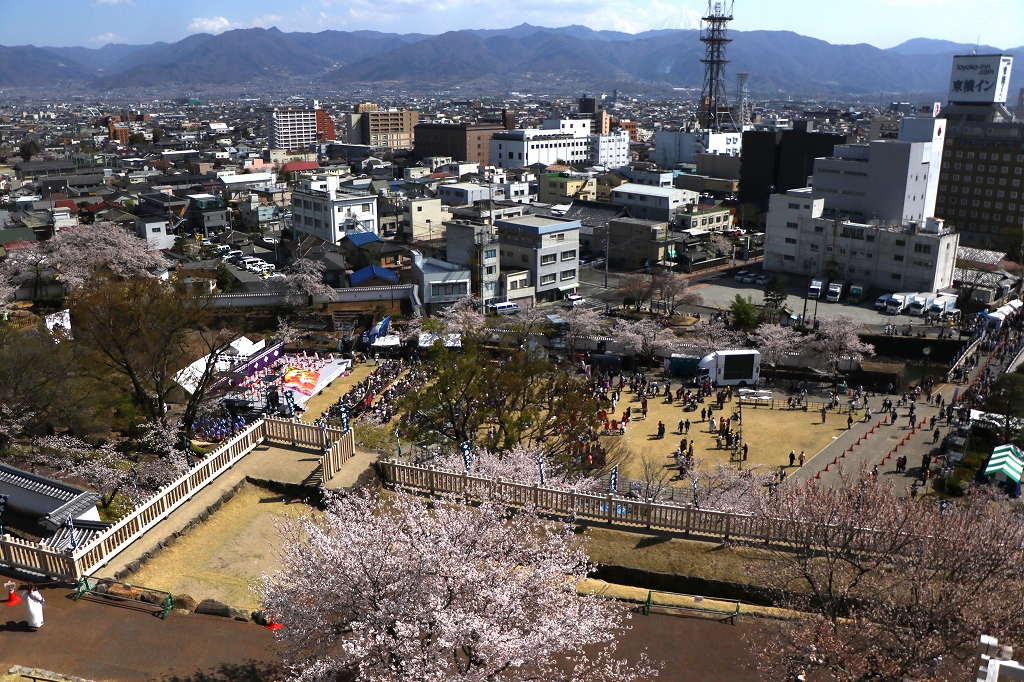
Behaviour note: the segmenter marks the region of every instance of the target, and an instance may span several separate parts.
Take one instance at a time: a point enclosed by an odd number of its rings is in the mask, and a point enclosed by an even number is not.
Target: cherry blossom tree
[[[311,305],[314,298],[325,297],[330,300],[334,300],[336,296],[334,289],[325,282],[323,277],[326,267],[323,261],[306,258],[299,258],[285,271],[286,282],[292,293],[291,297],[295,303],[302,304],[307,303]]]
[[[566,488],[580,491],[593,490],[594,480],[582,476],[576,471],[563,466],[559,460],[545,456],[542,448],[519,445],[508,452],[497,453],[481,448],[473,448],[471,452],[470,473],[475,476],[492,479],[499,479],[529,485],[541,485],[539,457],[544,461],[545,485]],[[465,471],[465,462],[461,452],[449,451],[433,459],[431,464],[439,469],[460,473]]]
[[[703,304],[703,298],[700,293],[691,290],[689,279],[680,274],[667,271],[655,278],[654,283],[662,298],[668,301],[669,308],[673,313],[679,305],[687,306],[699,306]]]
[[[688,468],[683,479],[689,487],[697,493],[697,503],[700,508],[720,511],[747,512],[763,508],[763,499],[766,493],[768,484],[776,482],[775,472],[765,466],[757,466],[741,469],[731,464],[716,460],[713,465],[706,463],[703,457],[695,457]]]
[[[318,682],[343,678],[361,682],[434,682],[439,680],[581,682],[629,682],[654,678],[659,670],[643,654],[633,665],[616,657],[616,638],[628,617],[625,607],[595,595],[579,595],[572,587],[592,570],[571,524],[542,520],[533,509],[510,515],[506,505],[489,501],[475,506],[449,497],[437,503],[399,490],[384,504],[371,492],[332,497],[322,515],[283,519],[279,527],[285,543],[280,553],[281,569],[264,575],[256,591],[268,612],[285,626],[277,632],[285,664],[295,680]]]
[[[844,314],[833,318],[819,318],[819,327],[813,339],[809,345],[810,352],[820,358],[832,373],[838,372],[841,361],[846,360],[857,360],[864,356],[874,355],[874,346],[862,341],[858,333],[864,326],[854,321],[852,317]]]
[[[679,338],[659,321],[651,319],[644,319],[636,321],[619,319],[611,331],[611,336],[617,341],[636,353],[641,354],[649,363],[658,350],[671,352],[679,345]]]
[[[917,500],[896,493],[892,479],[879,481],[863,469],[858,474],[843,473],[839,484],[827,487],[811,482],[803,488],[784,486],[777,495],[762,498],[763,508],[755,512],[774,518],[776,527],[806,529],[784,547],[764,548],[763,559],[750,566],[752,578],[777,590],[779,604],[809,615],[781,622],[754,641],[767,680],[830,679],[842,682],[915,679],[968,680],[979,635],[991,634],[1018,644],[1024,641],[1024,625],[1018,612],[1024,596],[1024,578],[1019,569],[1024,541],[1024,528],[1016,505],[976,490],[957,500]]]
[[[801,352],[803,335],[796,331],[791,327],[784,327],[780,325],[764,323],[758,326],[756,330],[750,335],[752,340],[762,356],[762,363],[774,368],[783,357]]]
[[[565,332],[565,339],[567,347],[571,353],[574,353],[583,340],[599,332],[604,326],[602,316],[592,309],[578,306],[564,312],[562,316],[568,326]]]
[[[486,333],[487,325],[487,319],[483,313],[483,305],[479,298],[471,295],[458,300],[450,306],[439,312],[439,317],[443,323],[445,333],[474,337],[478,337]]]
[[[502,317],[497,323],[511,345],[515,347],[520,347],[533,335],[550,326],[546,310],[538,307],[522,309],[514,315]]]
[[[706,322],[698,321],[694,326],[690,327],[682,341],[682,346],[702,357],[713,352],[723,350],[739,349],[745,346],[745,334],[732,331],[722,321],[710,321]]]
[[[640,274],[625,274],[620,276],[620,286],[619,291],[624,297],[632,299],[637,310],[641,308],[644,302],[650,299],[655,289],[655,285],[654,281],[651,277]]]

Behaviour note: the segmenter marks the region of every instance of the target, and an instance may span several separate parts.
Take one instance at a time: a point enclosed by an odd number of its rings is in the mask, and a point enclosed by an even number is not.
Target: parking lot
[[[713,309],[728,308],[738,293],[744,297],[750,296],[755,304],[763,305],[764,285],[748,284],[735,281],[733,277],[736,271],[729,271],[713,278],[706,283],[696,284],[693,288],[703,296],[705,306]],[[824,295],[818,300],[807,300],[807,318],[819,317],[832,318],[844,314],[850,315],[857,322],[874,325],[883,325],[894,320],[874,310],[875,299],[884,292],[873,292],[869,299],[856,306],[845,303],[828,303]],[[801,286],[789,286],[787,306],[798,315],[803,313],[806,290]],[[748,269],[761,275],[761,269]],[[901,316],[896,322],[905,320],[907,316]]]

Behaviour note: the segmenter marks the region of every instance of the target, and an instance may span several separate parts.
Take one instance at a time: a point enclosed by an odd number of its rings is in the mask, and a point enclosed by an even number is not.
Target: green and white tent
[[[1001,480],[1004,478],[1020,484],[1024,473],[1024,453],[1013,445],[1005,445],[994,449],[984,473],[987,476],[995,476]]]

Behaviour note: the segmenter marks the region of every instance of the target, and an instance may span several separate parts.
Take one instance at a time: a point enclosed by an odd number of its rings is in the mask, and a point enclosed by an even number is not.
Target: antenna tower
[[[749,125],[751,121],[751,112],[750,110],[748,84],[749,78],[749,73],[737,73],[737,98],[739,107],[738,111],[739,115],[739,125],[741,129]]]
[[[727,34],[727,25],[733,18],[733,0],[709,1],[707,14],[702,20],[701,41],[706,45],[706,56],[701,62],[705,65],[705,71],[701,102],[700,120],[703,127],[716,132],[724,130],[735,130],[736,126],[730,113],[725,82],[725,66],[729,63],[726,57],[726,47],[731,41]]]

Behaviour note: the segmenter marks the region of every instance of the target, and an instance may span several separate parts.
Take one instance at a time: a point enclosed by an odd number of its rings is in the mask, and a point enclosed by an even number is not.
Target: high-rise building
[[[273,149],[304,149],[320,140],[321,131],[325,140],[334,138],[333,124],[326,112],[316,109],[282,109],[276,108],[267,112],[265,120],[269,147]]]
[[[777,131],[745,131],[742,136],[742,144],[740,168],[739,202],[758,205],[765,210],[772,194],[808,186],[808,178],[812,176],[815,158],[833,156],[835,146],[845,144],[847,140],[845,135],[836,133],[814,132],[812,126],[808,125],[800,129]]]
[[[938,192],[936,215],[958,230],[965,245],[1000,248],[1020,257],[1024,236],[1024,122],[1019,111],[1017,121],[1005,106],[1012,67],[1012,57],[1004,55],[969,55],[954,57],[949,93],[949,103],[943,110],[947,127]]]
[[[415,137],[414,129],[420,120],[418,111],[391,109],[387,110],[373,109],[363,110],[365,105],[360,105],[356,113],[348,114],[348,143],[404,149],[413,149]]]
[[[597,113],[598,109],[598,101],[596,98],[592,97],[585,93],[578,101],[578,109],[580,114],[585,115],[592,115]]]

